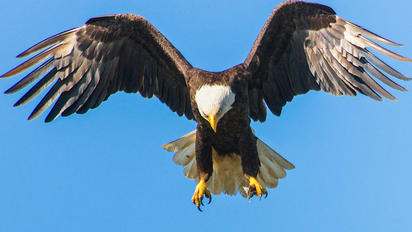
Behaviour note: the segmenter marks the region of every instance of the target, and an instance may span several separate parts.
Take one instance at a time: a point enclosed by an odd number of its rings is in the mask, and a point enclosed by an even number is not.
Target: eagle
[[[22,57],[33,56],[1,77],[10,77],[32,68],[37,67],[4,93],[15,93],[31,85],[30,89],[14,104],[19,107],[30,101],[51,86],[30,115],[29,120],[34,119],[51,107],[45,121],[50,123],[60,115],[68,116],[74,113],[82,114],[98,106],[116,92],[139,93],[146,98],[156,97],[178,115],[197,122],[196,130],[170,143],[163,145],[164,149],[174,153],[174,162],[184,167],[184,176],[197,181],[192,200],[200,211],[205,197],[211,202],[212,195],[224,194],[233,195],[238,193],[247,198],[267,196],[267,188],[277,188],[278,180],[286,176],[286,171],[295,168],[292,164],[259,139],[250,125],[251,120],[265,122],[268,108],[273,115],[280,116],[283,106],[295,96],[307,93],[309,90],[322,91],[338,96],[342,95],[355,96],[359,93],[379,101],[384,97],[391,100],[397,99],[381,86],[376,79],[388,86],[401,91],[407,90],[386,76],[388,75],[403,80],[411,80],[389,66],[373,54],[370,49],[389,57],[408,62],[412,61],[381,46],[377,42],[392,46],[402,46],[337,16],[334,10],[324,5],[299,1],[287,1],[276,7],[263,27],[244,62],[221,72],[209,72],[192,66],[184,57],[154,26],[141,16],[130,14],[107,15],[89,19],[86,24],[60,33],[42,41],[17,56]]]

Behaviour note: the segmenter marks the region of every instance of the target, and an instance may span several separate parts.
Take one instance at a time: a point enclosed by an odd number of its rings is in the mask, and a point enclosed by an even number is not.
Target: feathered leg
[[[202,133],[197,133],[196,137],[195,148],[196,160],[199,177],[199,181],[197,185],[193,196],[192,201],[198,208],[201,212],[200,206],[203,205],[202,201],[204,197],[209,198],[209,204],[211,201],[211,195],[210,191],[206,187],[206,183],[212,175],[213,170],[212,147],[210,143],[206,138],[202,137]],[[200,127],[198,126],[197,130],[199,131]]]
[[[239,142],[240,153],[242,161],[243,170],[246,176],[249,180],[248,199],[252,198],[255,195],[261,198],[264,193],[267,197],[267,191],[256,179],[259,171],[260,165],[260,161],[258,156],[258,152],[256,143],[257,139],[249,126],[244,132]]]

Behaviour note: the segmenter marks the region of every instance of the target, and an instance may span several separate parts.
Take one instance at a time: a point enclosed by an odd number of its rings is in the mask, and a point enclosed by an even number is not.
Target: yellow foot
[[[207,190],[205,181],[204,180],[200,180],[196,187],[194,194],[192,198],[192,202],[198,207],[199,211],[203,211],[200,208],[201,204],[203,207],[203,203],[202,201],[204,197],[209,198],[209,200],[208,204],[210,204],[212,199],[211,194],[209,190]]]
[[[249,183],[248,196],[249,202],[251,197],[252,198],[255,195],[261,198],[264,193],[266,198],[268,194],[265,188],[261,186],[257,180],[253,177],[249,177]]]

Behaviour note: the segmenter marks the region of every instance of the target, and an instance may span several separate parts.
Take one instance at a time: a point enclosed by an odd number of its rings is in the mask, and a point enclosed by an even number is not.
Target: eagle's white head
[[[235,94],[231,90],[230,86],[216,85],[210,86],[212,85],[204,85],[196,92],[195,96],[195,100],[197,104],[200,113],[202,117],[206,119],[210,124],[213,130],[216,132],[216,128],[219,121],[232,107],[232,105],[235,101]]]

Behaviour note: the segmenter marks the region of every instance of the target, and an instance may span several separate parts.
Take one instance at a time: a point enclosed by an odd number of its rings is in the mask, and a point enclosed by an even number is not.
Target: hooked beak
[[[210,115],[207,120],[208,120],[211,126],[215,133],[216,133],[216,130],[217,124],[219,120],[220,119],[216,118],[216,115]]]

